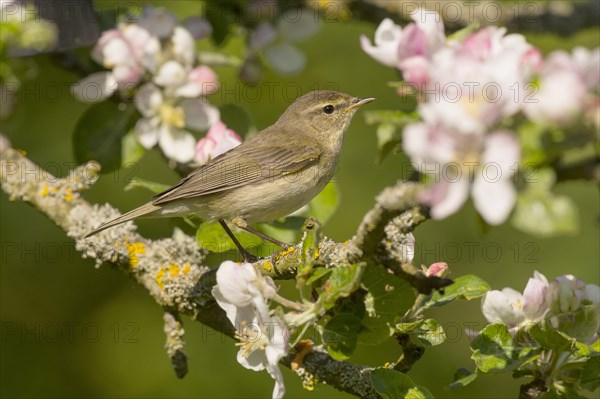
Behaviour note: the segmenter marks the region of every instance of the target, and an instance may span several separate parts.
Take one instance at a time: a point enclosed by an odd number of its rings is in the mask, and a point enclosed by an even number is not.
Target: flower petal
[[[476,209],[486,222],[492,225],[498,225],[504,222],[512,210],[516,202],[516,189],[510,179],[491,180],[479,173],[475,179],[472,189],[472,195],[474,204]]]
[[[520,159],[520,146],[518,141],[513,133],[509,131],[496,131],[487,135],[485,142],[485,146],[482,157],[484,168],[491,167],[499,168],[501,174],[501,178],[507,179],[514,174],[518,168],[518,163]]]
[[[217,285],[224,298],[229,302],[239,306],[246,306],[251,304],[253,297],[248,289],[250,283],[257,279],[257,272],[251,264],[247,263],[238,264],[231,261],[225,261],[220,265],[216,275]]]
[[[298,9],[298,13],[294,16],[286,15],[280,17],[277,23],[277,27],[283,39],[290,41],[298,41],[303,40],[315,35],[319,31],[321,26],[318,18],[316,18],[313,12],[307,9]]]
[[[220,120],[220,114],[219,109],[211,105],[204,99],[185,99],[180,103],[180,107],[184,110],[185,122],[186,126],[192,129],[201,131],[206,130],[215,123]]]
[[[487,292],[482,301],[482,312],[486,319],[491,323],[502,323],[509,324],[520,323],[524,318],[520,309],[521,294],[518,292],[510,288],[504,288],[502,291],[494,290]]]
[[[193,37],[190,32],[186,29],[182,27],[176,27],[173,34],[172,39],[173,49],[173,53],[176,59],[182,63],[187,66],[193,65],[195,57],[196,52],[195,47],[195,42]]]
[[[159,127],[160,121],[156,118],[140,118],[136,123],[135,130],[136,136],[139,142],[144,148],[149,149],[153,147],[157,144],[159,136]]]
[[[157,86],[152,83],[146,83],[139,89],[135,96],[135,103],[137,108],[142,115],[146,117],[151,117],[156,115],[160,107],[163,102],[163,97],[161,91]]]
[[[469,182],[467,178],[463,176],[461,179],[451,182],[443,178],[428,189],[424,196],[423,201],[431,207],[431,215],[433,219],[443,219],[458,211],[467,199],[469,191]]]
[[[118,86],[117,82],[112,73],[108,72],[97,72],[99,73],[94,73],[84,78],[72,86],[72,93],[79,101],[93,103],[103,101],[109,97],[117,90]]]
[[[302,71],[306,64],[306,55],[298,49],[292,45],[284,43],[268,47],[264,52],[265,57],[271,67],[277,72],[284,75],[291,75],[296,74]]]
[[[191,161],[194,157],[196,140],[193,135],[186,131],[175,127],[162,124],[160,128],[159,141],[159,145],[164,154],[169,158],[181,163],[186,163]]]
[[[159,85],[165,87],[177,87],[185,83],[187,77],[187,73],[183,65],[176,61],[170,60],[161,66],[157,74],[154,78],[154,82]]]

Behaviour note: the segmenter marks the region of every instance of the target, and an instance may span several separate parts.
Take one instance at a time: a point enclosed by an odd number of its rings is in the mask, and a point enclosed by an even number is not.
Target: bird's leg
[[[227,234],[233,242],[237,248],[242,257],[243,257],[244,261],[252,263],[258,261],[257,257],[247,251],[236,238],[232,231],[231,231],[226,223],[223,219],[219,219],[219,222]]]
[[[285,249],[289,249],[291,246],[278,240],[250,227],[244,219],[238,217],[231,220],[236,226],[253,234],[261,238],[277,245]]]

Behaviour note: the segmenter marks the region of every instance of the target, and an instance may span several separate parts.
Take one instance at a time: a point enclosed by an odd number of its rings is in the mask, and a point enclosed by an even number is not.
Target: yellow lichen
[[[174,278],[178,276],[180,271],[180,266],[174,264],[170,264],[169,267],[169,274],[170,278]]]
[[[64,197],[65,201],[70,202],[74,199],[73,192],[74,191],[70,188],[68,188],[65,190],[65,194]]]
[[[134,243],[126,243],[126,245],[129,255],[130,260],[129,262],[132,268],[136,268],[139,261],[139,259],[138,255],[145,254],[146,250],[144,244],[140,242],[136,242]]]
[[[280,252],[275,255],[275,259],[278,260],[282,257],[285,256],[290,253],[294,251],[295,251],[295,247],[290,247]]]
[[[263,267],[265,271],[271,272],[273,269],[273,265],[270,260],[265,260],[263,264]]]
[[[163,291],[164,289],[164,285],[163,280],[165,276],[165,270],[162,266],[156,274],[155,279],[156,282]]]

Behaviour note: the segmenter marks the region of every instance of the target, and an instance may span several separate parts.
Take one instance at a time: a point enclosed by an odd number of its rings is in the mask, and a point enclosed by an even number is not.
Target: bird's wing
[[[317,162],[321,153],[320,148],[313,144],[288,143],[285,147],[275,144],[262,145],[259,149],[247,142],[217,157],[206,164],[201,166],[192,172],[173,187],[155,196],[152,205],[159,205],[176,200],[219,192],[246,185],[265,181],[298,172]]]

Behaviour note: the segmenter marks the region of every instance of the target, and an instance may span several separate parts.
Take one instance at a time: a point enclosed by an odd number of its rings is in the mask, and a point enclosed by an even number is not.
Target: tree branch
[[[64,179],[56,178],[29,160],[20,151],[13,149],[5,137],[0,135],[0,177],[3,189],[11,199],[30,203],[66,232],[76,243],[76,248],[84,258],[94,259],[97,267],[106,263],[132,278],[147,290],[157,303],[166,310],[164,318],[167,337],[167,350],[178,376],[186,375],[187,367],[183,350],[182,324],[179,315],[186,315],[228,336],[233,336],[233,327],[210,293],[215,283],[215,270],[202,265],[206,252],[198,247],[194,238],[177,231],[173,237],[159,240],[149,240],[139,235],[133,223],[128,222],[105,231],[89,239],[82,238],[93,227],[118,215],[118,211],[109,205],[92,205],[83,199],[80,192],[88,188],[98,179],[99,166],[95,161],[76,168]],[[417,205],[417,198],[421,188],[415,183],[399,183],[379,194],[375,208],[366,215],[355,236],[350,242],[340,243],[324,238],[318,243],[317,267],[331,267],[363,260],[382,266],[382,258],[397,266],[403,255],[391,252],[387,258],[383,255],[383,242],[391,238],[389,224],[396,226],[390,230],[407,234],[426,218]],[[306,375],[311,375],[335,388],[361,397],[374,398],[378,396],[370,381],[370,367],[335,360],[321,350],[316,349],[304,357],[300,370]],[[265,272],[277,278],[291,278],[300,261],[302,242],[292,249],[255,263]],[[281,362],[290,367],[291,355]]]

